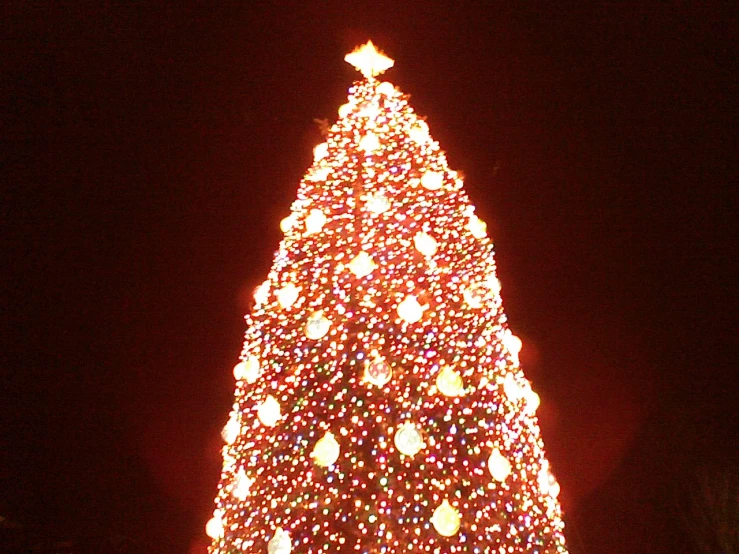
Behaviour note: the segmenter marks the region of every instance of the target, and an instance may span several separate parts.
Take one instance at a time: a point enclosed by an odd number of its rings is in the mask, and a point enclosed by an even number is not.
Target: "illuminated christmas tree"
[[[267,279],[257,290],[240,363],[235,366],[235,403],[224,431],[223,468],[214,515],[205,528],[212,540],[211,553],[309,554],[330,553],[566,553],[557,484],[546,460],[535,413],[540,400],[518,366],[521,343],[508,328],[502,306],[491,241],[463,189],[462,176],[448,167],[445,155],[399,89],[375,78],[394,63],[368,43],[345,58],[365,76],[353,85],[325,142],[315,147],[313,164],[302,180],[290,214],[281,223],[284,236]]]

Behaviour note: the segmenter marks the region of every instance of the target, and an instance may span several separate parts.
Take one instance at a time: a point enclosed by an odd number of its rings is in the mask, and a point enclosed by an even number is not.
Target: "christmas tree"
[[[345,57],[364,77],[354,84],[324,142],[315,148],[314,162],[302,180],[290,214],[281,223],[284,236],[267,279],[257,290],[240,363],[235,366],[235,402],[224,431],[223,466],[214,515],[205,528],[212,541],[211,553],[309,554],[330,553],[566,553],[557,484],[549,469],[535,413],[540,400],[518,366],[521,342],[508,328],[502,306],[491,241],[463,189],[462,175],[449,168],[443,151],[397,88],[376,78],[394,63],[369,42]]]

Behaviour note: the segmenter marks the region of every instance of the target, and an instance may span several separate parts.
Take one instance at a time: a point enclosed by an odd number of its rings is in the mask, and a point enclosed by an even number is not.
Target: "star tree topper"
[[[384,55],[381,51],[377,50],[371,40],[366,43],[345,56],[345,61],[351,64],[367,78],[372,78],[382,73],[394,65],[394,60]]]

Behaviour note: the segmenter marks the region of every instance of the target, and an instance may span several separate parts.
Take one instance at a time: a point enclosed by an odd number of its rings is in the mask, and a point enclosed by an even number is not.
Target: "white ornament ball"
[[[330,320],[324,317],[322,309],[313,313],[306,322],[305,328],[304,330],[306,337],[312,340],[317,340],[325,336],[329,331],[331,324]]]
[[[420,120],[413,125],[409,131],[409,136],[412,141],[418,144],[422,144],[428,141],[430,137],[428,126],[424,121]]]
[[[374,354],[371,359],[368,359],[365,364],[365,379],[369,382],[377,386],[383,386],[391,380],[392,376],[392,370],[390,366],[382,357],[377,354]]]
[[[390,200],[382,193],[376,193],[368,197],[366,204],[368,210],[375,215],[379,215],[387,211],[391,206]]]
[[[324,158],[328,155],[328,144],[324,142],[319,144],[315,147],[313,151],[314,155],[314,161],[318,161]]]
[[[224,530],[222,517],[222,513],[220,510],[216,510],[213,516],[207,523],[205,527],[206,534],[213,539],[218,539],[223,536]]]
[[[377,266],[370,254],[362,250],[358,255],[354,257],[348,265],[350,271],[358,278],[362,278],[371,274]]]
[[[323,228],[327,220],[326,215],[319,209],[313,209],[306,218],[305,224],[306,226],[305,235],[311,235],[320,232]]]
[[[230,445],[234,443],[240,432],[241,426],[236,412],[232,412],[231,416],[221,432],[221,436],[226,443]]]
[[[266,303],[269,297],[270,281],[266,280],[255,289],[253,296],[257,307],[262,305]]]
[[[281,410],[279,402],[272,396],[270,394],[259,407],[257,413],[258,418],[263,425],[270,427],[275,426],[281,417]]]
[[[248,477],[243,469],[240,469],[238,473],[235,476],[232,491],[234,497],[239,500],[243,500],[247,497],[254,480]]]
[[[294,283],[288,283],[276,292],[276,295],[278,303],[282,309],[288,309],[296,302],[299,296],[300,290]]]
[[[438,247],[438,243],[432,236],[425,232],[418,232],[414,237],[414,245],[417,251],[426,257],[430,257],[436,254]]]
[[[485,222],[475,215],[471,215],[466,227],[475,238],[481,239],[487,236],[487,226]]]
[[[338,110],[339,117],[343,119],[344,118],[348,116],[352,111],[353,110],[353,106],[350,102],[345,104],[341,105]]]
[[[424,311],[427,306],[420,305],[415,295],[407,295],[397,308],[397,313],[400,318],[409,323],[417,323],[423,316]]]
[[[435,171],[426,171],[421,178],[421,183],[423,187],[429,190],[435,191],[440,189],[443,185],[443,173]]]
[[[250,384],[256,382],[261,373],[260,362],[259,358],[255,355],[251,355],[234,366],[233,373],[236,380],[243,380]]]
[[[292,551],[292,546],[289,533],[285,531],[281,528],[277,528],[273,537],[268,543],[268,554],[290,554]]]
[[[415,425],[411,423],[405,423],[400,425],[394,436],[394,441],[395,445],[402,454],[409,456],[413,456],[423,449],[425,446],[422,436]]]
[[[337,460],[340,453],[340,446],[331,432],[327,432],[315,445],[311,454],[316,464],[322,467],[331,467]]]
[[[461,375],[455,370],[450,367],[446,366],[438,373],[436,380],[436,385],[439,391],[445,396],[452,397],[461,396],[464,391],[463,381]]]
[[[461,518],[459,512],[445,499],[435,510],[431,519],[431,521],[434,527],[439,534],[445,537],[450,537],[456,534],[459,530],[461,523]]]
[[[381,83],[377,87],[377,92],[386,96],[390,97],[395,94],[395,88],[393,84],[386,81]]]
[[[380,148],[381,144],[379,138],[373,133],[367,133],[360,140],[359,145],[359,149],[367,154],[371,154]]]
[[[493,478],[497,481],[504,482],[510,474],[512,470],[512,466],[510,462],[506,457],[502,455],[499,449],[494,448],[488,460],[488,468]]]

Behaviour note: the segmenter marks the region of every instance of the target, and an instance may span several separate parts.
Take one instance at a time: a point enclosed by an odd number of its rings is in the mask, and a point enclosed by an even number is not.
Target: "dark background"
[[[524,340],[523,362],[542,399],[540,417],[547,449],[560,482],[573,554],[694,553],[682,514],[697,478],[737,465],[737,358],[736,183],[737,13],[728,2],[450,3],[316,1],[220,3],[5,2],[2,9],[2,116],[0,406],[0,514],[19,537],[46,534],[82,543],[107,538],[142,553],[202,552],[220,468],[220,431],[232,403],[232,379],[252,290],[265,276],[281,235],[278,229],[321,137],[312,118],[333,119],[357,73],[342,58],[369,37],[397,61],[386,77],[410,95],[454,167],[465,172],[468,191],[495,239],[504,300],[513,328]]]

